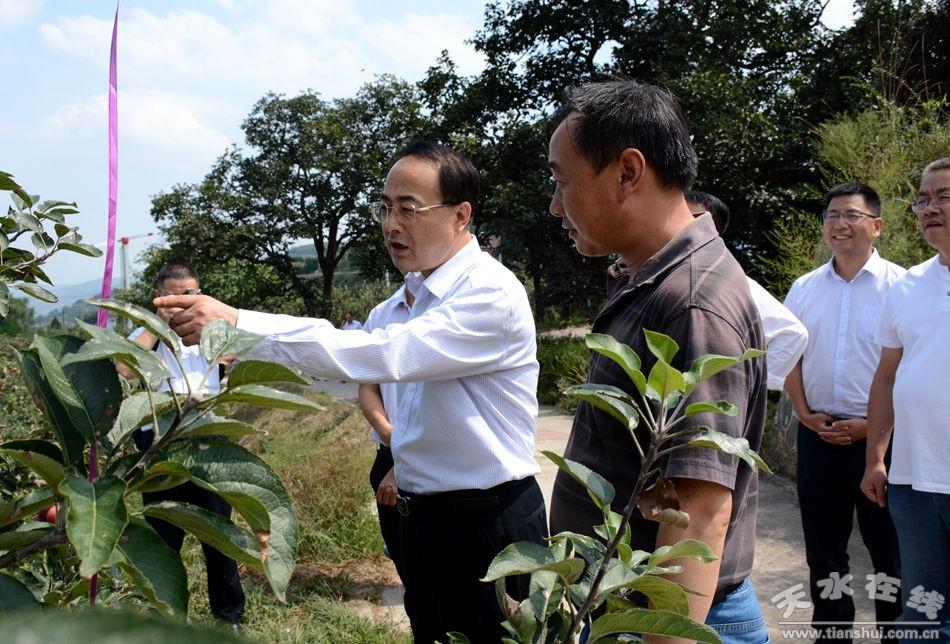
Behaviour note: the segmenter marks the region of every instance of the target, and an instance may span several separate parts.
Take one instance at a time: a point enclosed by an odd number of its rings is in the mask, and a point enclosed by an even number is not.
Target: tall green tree
[[[238,276],[258,277],[271,296],[279,296],[282,289],[299,298],[307,315],[330,315],[335,271],[344,256],[378,229],[368,213],[368,206],[379,190],[394,153],[421,131],[424,121],[413,85],[386,75],[362,87],[355,97],[328,101],[311,91],[292,98],[271,94],[262,97],[243,124],[247,150],[232,148],[220,157],[207,177],[198,185],[179,187],[154,199],[152,215],[169,238],[183,242],[172,246],[172,251],[190,250],[186,258],[209,265],[233,260],[241,270]],[[289,250],[303,240],[314,243],[320,275],[314,281],[298,274],[299,268]]]

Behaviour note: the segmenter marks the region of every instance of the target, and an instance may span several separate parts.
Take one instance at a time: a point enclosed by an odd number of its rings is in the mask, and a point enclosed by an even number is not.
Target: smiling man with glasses
[[[881,310],[891,285],[904,273],[904,269],[881,258],[873,246],[883,227],[880,198],[871,187],[855,183],[838,185],[829,192],[823,214],[823,239],[834,255],[829,262],[795,281],[784,303],[807,328],[809,340],[803,356],[786,380],[786,389],[799,420],[797,482],[813,606],[813,622],[816,628],[850,628],[854,618],[854,602],[848,593],[831,593],[821,588],[830,580],[849,578],[847,546],[856,509],[862,538],[870,553],[875,572],[894,578],[900,577],[896,534],[889,513],[864,497],[858,490],[864,470],[868,393],[880,350],[874,338]],[[881,598],[874,603],[878,622],[892,622],[900,613],[899,603]]]
[[[399,493],[401,573],[407,593],[406,607],[415,642],[445,641],[449,631],[461,631],[473,642],[496,642],[505,636],[494,584],[480,582],[494,556],[512,542],[529,541],[543,545],[547,530],[544,501],[534,476],[540,471],[535,459],[538,367],[534,323],[525,288],[514,274],[482,250],[468,228],[479,194],[479,175],[472,163],[445,145],[420,142],[400,152],[371,211],[379,220],[389,255],[415,297],[407,321],[368,331],[339,331],[326,321],[238,310],[205,296],[175,296],[155,299],[156,306],[181,308],[170,323],[188,345],[198,342],[203,328],[211,319],[224,319],[240,328],[268,336],[248,355],[293,365],[313,375],[365,383],[397,383],[398,407],[392,430],[391,445]],[[507,592],[519,600],[527,596],[529,578],[509,578]]]

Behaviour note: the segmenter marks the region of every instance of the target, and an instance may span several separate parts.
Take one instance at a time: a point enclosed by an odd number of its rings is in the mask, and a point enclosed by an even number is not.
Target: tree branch
[[[42,538],[23,548],[6,554],[0,558],[0,569],[10,567],[31,556],[55,546],[60,545],[68,541],[65,529],[58,528]]]

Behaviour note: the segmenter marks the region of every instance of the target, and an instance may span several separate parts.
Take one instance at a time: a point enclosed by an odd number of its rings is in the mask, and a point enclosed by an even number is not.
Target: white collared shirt
[[[197,393],[212,395],[220,392],[220,370],[217,366],[209,369],[209,364],[202,354],[199,345],[184,346],[178,338],[178,355],[184,369],[184,373],[165,343],[160,343],[155,352],[162,360],[172,375],[171,386],[168,379],[164,380],[159,391],[173,391],[177,393],[187,393],[189,384],[193,393]],[[138,327],[127,338],[133,341],[144,331],[144,327]],[[142,426],[142,431],[152,431],[152,424]]]
[[[798,318],[784,305],[753,279],[747,277],[753,302],[759,314],[766,341],[767,354],[766,356],[767,382],[769,389],[781,391],[784,387],[784,381],[802,356],[808,342],[808,331]]]
[[[894,427],[892,457],[888,479],[891,484],[911,484],[914,490],[950,495],[950,348],[950,269],[935,257],[910,269],[903,278],[893,285],[885,305],[877,338],[882,346],[903,349],[893,388]]]
[[[875,339],[881,313],[890,286],[906,272],[903,268],[880,257],[876,250],[851,281],[847,282],[836,273],[831,261],[797,279],[786,297],[785,304],[802,322],[808,330],[809,341],[803,356],[803,382],[808,405],[813,411],[826,413],[836,418],[866,418],[870,385],[880,357],[880,347]]]
[[[375,306],[368,315],[363,330],[369,332],[377,328],[384,328],[391,324],[403,324],[408,321],[410,314],[410,308],[407,301],[408,291],[404,283],[392,296]],[[394,423],[397,417],[398,403],[397,385],[393,383],[378,383],[386,416],[390,423]],[[382,440],[376,430],[372,429],[371,434],[374,441],[382,444]]]
[[[366,383],[397,382],[399,404],[392,441],[397,480],[403,490],[423,494],[462,489],[483,489],[540,473],[534,458],[536,431],[538,366],[534,323],[525,289],[511,271],[480,250],[473,236],[467,245],[424,280],[419,274],[408,274],[405,281],[416,297],[408,322],[370,331],[340,331],[324,320],[240,310],[237,321],[238,328],[269,336],[248,355],[292,365],[314,375]]]

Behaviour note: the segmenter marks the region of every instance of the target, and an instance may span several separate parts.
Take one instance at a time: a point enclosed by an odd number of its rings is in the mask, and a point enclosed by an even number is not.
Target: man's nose
[[[551,200],[549,206],[549,213],[554,216],[559,217],[564,217],[563,206],[560,197],[559,190],[555,189],[554,193],[552,195]]]

